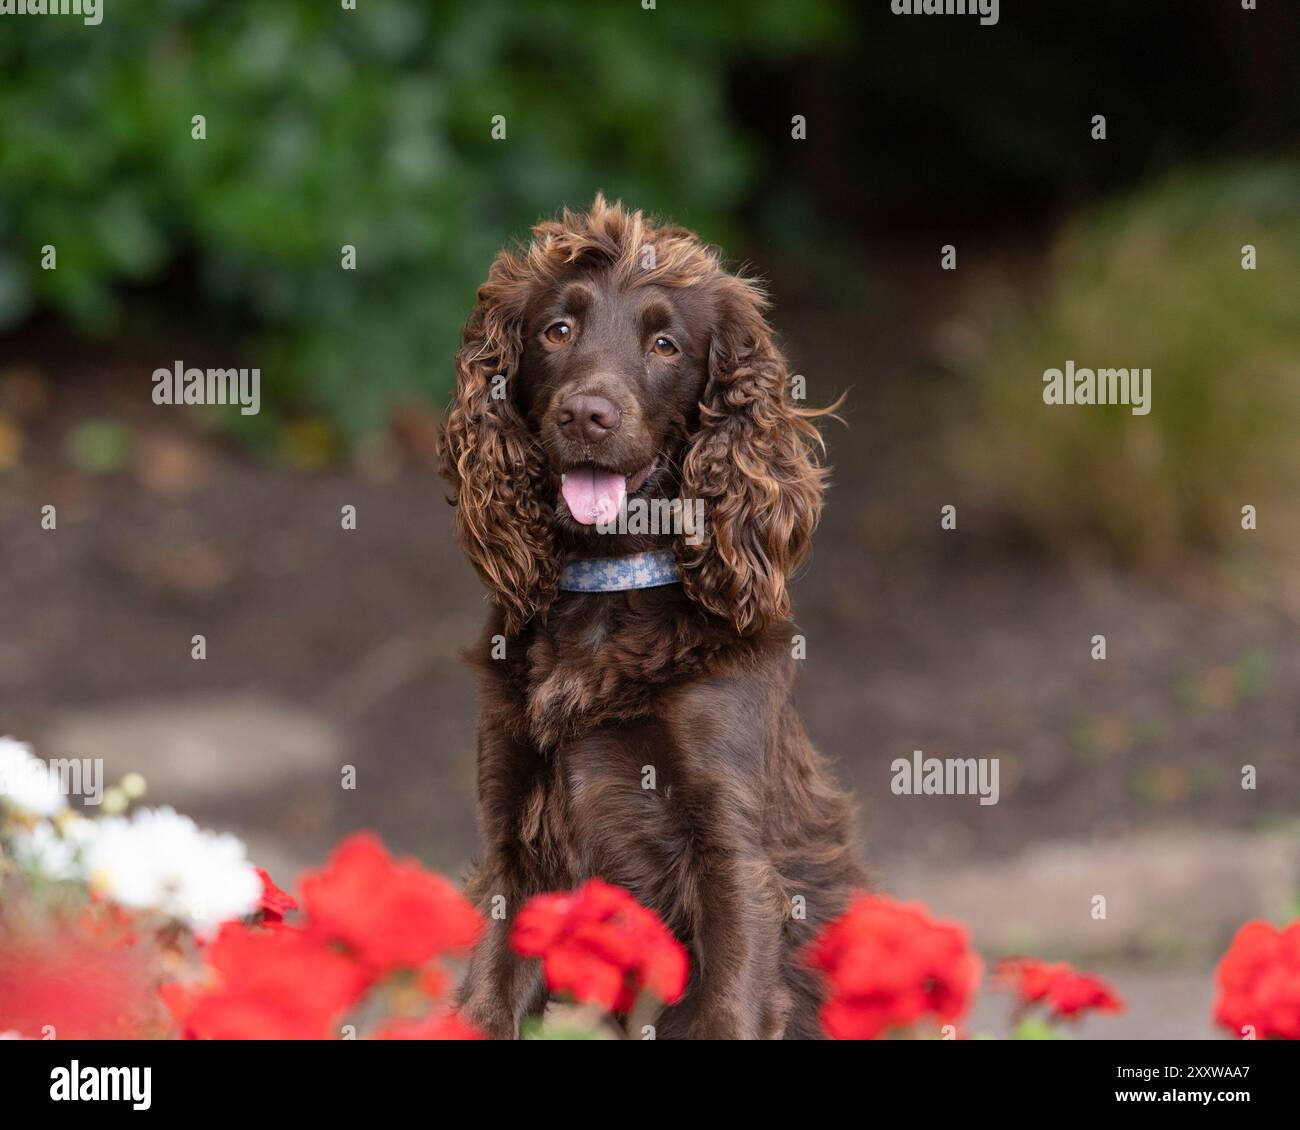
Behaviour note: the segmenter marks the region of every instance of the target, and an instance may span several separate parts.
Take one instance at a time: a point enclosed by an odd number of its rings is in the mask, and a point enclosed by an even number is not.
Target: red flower
[[[167,1015],[158,1003],[156,968],[160,956],[149,941],[136,941],[110,916],[84,915],[45,924],[38,929],[14,928],[0,921],[0,1031],[15,1031],[30,1039],[54,1038],[80,1040],[157,1038],[167,1033]]]
[[[1014,991],[1023,1007],[1044,1001],[1056,1018],[1079,1019],[1086,1011],[1119,1012],[1124,1009],[1124,1001],[1102,979],[1075,971],[1068,963],[1049,963],[1033,958],[1015,958],[1003,959],[997,966],[997,978],[1001,986]]]
[[[425,1018],[417,1020],[396,1020],[375,1032],[371,1038],[378,1040],[480,1040],[484,1038],[479,1031],[455,1013],[433,1011]]]
[[[1050,963],[1034,958],[1012,957],[1001,960],[996,967],[995,976],[999,986],[1015,992],[1022,1005],[1031,1005],[1046,998],[1054,983],[1069,967],[1063,963]]]
[[[1125,1006],[1123,1001],[1101,978],[1072,971],[1058,979],[1052,987],[1048,997],[1049,1004],[1057,1015],[1064,1018],[1076,1018],[1089,1010],[1116,1013],[1123,1011]]]
[[[322,871],[305,876],[301,885],[308,930],[315,938],[341,942],[378,973],[401,967],[419,967],[438,954],[468,949],[478,938],[483,924],[477,911],[448,880],[427,871],[415,860],[394,860],[374,835],[357,833],[338,846]]]
[[[578,1000],[598,1004],[610,1011],[629,1012],[638,992],[645,988],[665,1004],[677,1001],[685,990],[689,963],[685,950],[653,912],[639,904],[627,891],[594,878],[572,893],[546,894],[532,897],[518,913],[511,935],[511,946],[524,957],[541,957],[546,984],[553,993],[569,993]]]
[[[981,959],[969,948],[964,927],[931,919],[922,905],[900,903],[887,897],[860,895],[844,915],[827,925],[808,949],[808,964],[826,975],[827,997],[820,1013],[823,1029],[835,1039],[873,1039],[895,1028],[907,1028],[929,1014],[943,1024],[957,1020],[965,1011],[981,975]]]
[[[343,1011],[363,994],[372,979],[368,972],[351,959],[300,930],[283,925],[273,930],[251,929],[237,923],[229,923],[204,953],[213,977],[209,984],[197,986],[174,984],[163,987],[163,998],[187,1037],[214,1039],[325,1039],[338,1037],[337,1023]]]
[[[1254,1028],[1256,1038],[1300,1039],[1300,919],[1281,930],[1266,921],[1248,922],[1239,930],[1215,971],[1220,993],[1214,1009],[1215,1022],[1239,1037],[1248,1026]]]
[[[261,868],[255,868],[262,882],[263,890],[260,906],[262,924],[282,922],[285,914],[298,908],[298,902],[275,884],[267,871]]]
[[[430,999],[438,999],[446,995],[451,986],[451,979],[446,969],[438,963],[432,963],[419,970],[415,977],[414,984],[418,991]]]

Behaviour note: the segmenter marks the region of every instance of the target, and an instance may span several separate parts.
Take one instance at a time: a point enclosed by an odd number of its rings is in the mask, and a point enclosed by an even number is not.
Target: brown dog
[[[537,963],[513,955],[506,940],[515,911],[534,893],[570,888],[595,875],[624,887],[659,914],[690,951],[692,970],[686,995],[656,1021],[659,1038],[816,1037],[818,988],[798,952],[863,882],[851,843],[852,808],[828,779],[793,707],[789,577],[806,557],[825,485],[813,412],[794,407],[758,286],[724,271],[716,252],[681,228],[661,227],[598,196],[589,212],[538,225],[527,248],[497,255],[465,331],[443,442],[444,473],[454,488],[458,536],[495,604],[476,661],[482,676],[477,785],[483,853],[469,885],[476,902],[506,907],[473,957],[461,996],[466,1016],[495,1037],[516,1036],[521,1019],[546,1003]],[[640,503],[678,498],[680,529],[605,529]],[[703,530],[688,521],[702,502]]]

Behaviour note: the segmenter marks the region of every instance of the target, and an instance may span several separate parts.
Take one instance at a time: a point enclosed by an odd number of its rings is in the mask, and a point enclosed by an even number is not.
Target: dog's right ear
[[[551,532],[552,506],[544,500],[549,473],[543,450],[515,406],[514,386],[522,353],[523,287],[505,284],[500,256],[478,294],[478,304],[466,327],[456,359],[457,383],[443,426],[440,452],[442,473],[454,490],[455,521],[459,542],[505,616],[505,634],[513,637],[533,616],[543,613],[555,597],[559,571]]]

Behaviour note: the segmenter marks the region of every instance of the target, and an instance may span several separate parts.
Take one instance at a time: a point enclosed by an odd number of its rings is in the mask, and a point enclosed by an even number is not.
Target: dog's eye
[[[653,352],[659,356],[668,357],[676,355],[679,351],[673,342],[664,336],[659,336],[655,338],[653,345]]]
[[[565,344],[571,339],[572,329],[569,324],[561,321],[553,324],[544,331],[545,338],[553,344]]]

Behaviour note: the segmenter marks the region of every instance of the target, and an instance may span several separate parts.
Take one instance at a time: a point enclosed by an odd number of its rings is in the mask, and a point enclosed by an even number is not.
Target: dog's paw
[[[519,1038],[519,1026],[513,1015],[501,1007],[498,1001],[471,997],[463,1002],[458,1011],[461,1018],[471,1025],[489,1040],[513,1040]]]

